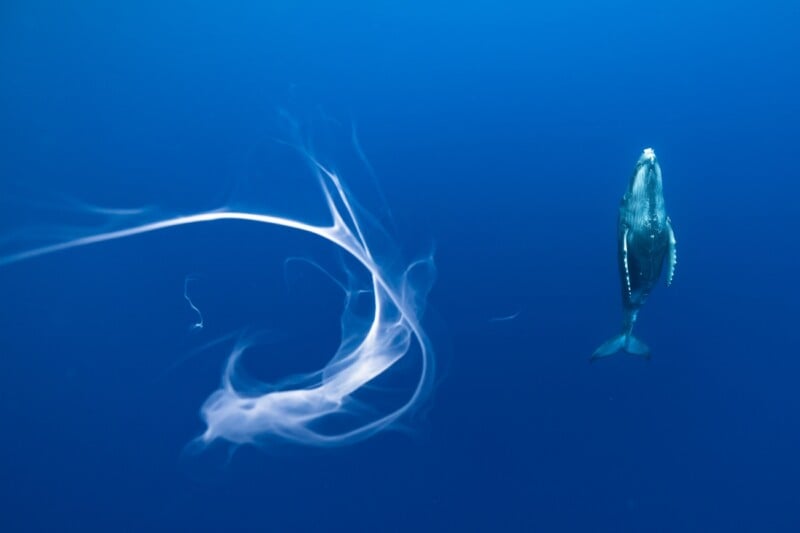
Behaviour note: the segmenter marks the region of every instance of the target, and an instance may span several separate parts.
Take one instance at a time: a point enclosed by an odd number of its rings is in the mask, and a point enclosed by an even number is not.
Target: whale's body
[[[653,150],[648,148],[644,150],[636,165],[627,190],[620,204],[618,223],[618,242],[617,251],[624,315],[622,333],[603,344],[594,353],[592,358],[604,357],[623,350],[633,354],[650,356],[650,349],[632,335],[632,329],[638,314],[661,275],[665,264],[667,265],[667,285],[671,285],[676,265],[676,242],[670,220],[666,213],[663,192],[661,170]]]

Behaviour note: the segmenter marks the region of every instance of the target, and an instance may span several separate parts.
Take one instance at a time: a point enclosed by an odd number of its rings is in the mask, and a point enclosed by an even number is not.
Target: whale
[[[591,360],[607,357],[621,351],[649,358],[651,354],[649,347],[632,333],[639,312],[659,280],[666,264],[666,286],[672,285],[677,263],[676,241],[672,223],[666,212],[663,191],[662,172],[654,150],[647,147],[638,159],[626,191],[620,203],[617,227],[617,253],[623,309],[622,332],[599,346],[591,356]]]

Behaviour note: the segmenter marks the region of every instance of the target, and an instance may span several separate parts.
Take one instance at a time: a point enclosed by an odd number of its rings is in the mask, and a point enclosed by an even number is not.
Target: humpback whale
[[[618,238],[617,253],[624,315],[622,333],[603,343],[593,354],[591,360],[611,355],[621,350],[631,354],[650,357],[650,350],[645,343],[633,336],[632,330],[639,311],[660,277],[665,261],[667,265],[666,283],[668,287],[672,283],[677,262],[675,237],[670,220],[666,213],[664,200],[661,169],[653,149],[646,148],[637,162],[626,192],[621,200],[618,219]]]

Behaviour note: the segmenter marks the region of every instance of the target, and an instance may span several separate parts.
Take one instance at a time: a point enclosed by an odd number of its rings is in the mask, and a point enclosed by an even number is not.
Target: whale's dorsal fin
[[[624,269],[626,285],[628,297],[631,297],[631,285],[630,272],[628,260],[628,245],[627,241],[628,229],[626,226],[622,238],[622,258]]]
[[[669,287],[673,280],[676,268],[677,261],[676,240],[674,232],[671,223],[671,221],[668,217],[666,225],[668,231],[669,245],[669,263],[666,283]]]

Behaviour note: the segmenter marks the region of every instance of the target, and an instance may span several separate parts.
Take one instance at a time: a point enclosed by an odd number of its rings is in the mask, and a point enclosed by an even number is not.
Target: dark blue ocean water
[[[320,368],[339,341],[340,292],[307,263],[305,283],[287,298],[283,258],[331,252],[307,235],[242,223],[185,226],[0,266],[0,531],[461,531],[800,532],[800,375],[797,273],[800,263],[797,151],[800,140],[800,5],[796,2],[294,2],[6,2],[0,9],[0,238],[2,256],[70,237],[98,218],[85,215],[86,206],[143,207],[166,217],[219,207],[232,198],[266,212],[320,221],[318,187],[272,154],[276,138],[291,140],[290,116],[303,140],[324,136],[325,163],[334,166],[362,206],[392,230],[394,240],[381,245],[410,261],[432,251],[437,273],[423,320],[438,359],[436,387],[401,427],[341,448],[239,448],[226,465],[224,450],[188,459],[183,447],[205,429],[198,409],[219,383],[226,347],[215,346],[191,357],[197,348],[239,328],[267,328],[280,349],[260,359],[263,378]],[[673,287],[658,286],[640,315],[636,333],[654,349],[650,362],[622,354],[590,365],[588,355],[621,327],[621,309],[615,252],[617,207],[639,153],[651,145],[660,157],[667,205],[678,239],[679,262]],[[196,318],[182,296],[187,274],[194,303],[204,312],[205,329],[188,331]],[[353,156],[351,136],[354,129],[376,179]]]

